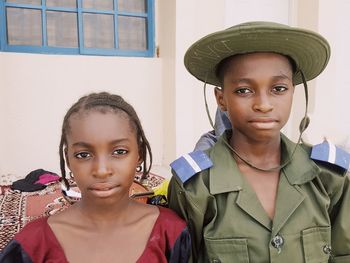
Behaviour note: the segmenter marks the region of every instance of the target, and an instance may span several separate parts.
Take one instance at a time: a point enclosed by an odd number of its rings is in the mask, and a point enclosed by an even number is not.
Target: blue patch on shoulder
[[[346,170],[349,170],[350,164],[350,154],[344,150],[327,141],[324,141],[323,143],[315,145],[312,149],[311,155],[311,159],[316,160],[322,161],[334,164]]]
[[[188,154],[186,154],[182,156],[170,164],[171,167],[176,173],[182,182],[184,183],[194,175],[199,172],[209,168],[213,166],[212,162],[205,152],[201,151],[195,151]]]

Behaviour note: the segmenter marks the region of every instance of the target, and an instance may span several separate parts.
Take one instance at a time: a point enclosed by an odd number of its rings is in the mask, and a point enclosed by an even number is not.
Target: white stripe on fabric
[[[189,154],[184,154],[183,156],[189,164],[194,170],[197,173],[201,171],[201,169],[194,160]]]
[[[329,142],[328,143],[329,147],[329,151],[328,162],[335,164],[336,158],[336,149],[335,145]]]

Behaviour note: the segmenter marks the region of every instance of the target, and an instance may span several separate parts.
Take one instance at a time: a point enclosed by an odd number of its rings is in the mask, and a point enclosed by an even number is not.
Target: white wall
[[[203,84],[188,73],[184,66],[183,59],[185,52],[193,42],[211,32],[222,29],[224,25],[224,0],[194,0],[190,1],[186,0],[176,0],[176,62],[175,66],[176,90],[175,100],[176,114],[175,120],[176,126],[176,156],[192,151],[196,142],[202,134],[212,129],[207,118],[204,104],[203,93]],[[211,89],[209,87],[208,92],[209,101],[213,115],[215,112],[215,104]]]
[[[326,37],[329,41],[332,49],[330,63],[322,75],[318,78],[317,82],[315,106],[315,110],[312,116],[312,122],[307,134],[313,144],[320,141],[325,137],[337,144],[342,145],[350,151],[350,117],[349,113],[350,87],[349,71],[350,67],[350,55],[349,51],[350,41],[349,31],[350,25],[349,14],[350,6],[350,2],[345,0],[328,1],[326,0],[319,0],[319,19],[318,28],[320,33]]]
[[[91,92],[104,90],[120,94],[133,105],[140,116],[143,126],[153,148],[155,163],[160,163],[163,149],[162,116],[162,94],[161,79],[159,75],[161,68],[161,61],[156,58],[133,58],[113,57],[45,55],[10,53],[0,53],[1,80],[0,85],[1,103],[0,108],[1,116],[1,146],[0,150],[1,162],[1,173],[10,173],[24,176],[33,169],[42,168],[59,173],[58,147],[62,120],[67,109],[81,96]]]
[[[350,125],[347,107],[350,90],[347,76],[350,60],[347,50],[350,40],[346,33],[350,27],[347,15],[350,5],[346,0],[329,1],[323,0],[190,0],[165,1],[156,0],[156,38],[160,53],[160,58],[130,58],[116,57],[43,55],[11,53],[0,53],[0,118],[1,122],[0,139],[0,174],[11,173],[24,176],[31,170],[41,168],[59,172],[58,159],[58,145],[60,133],[60,127],[64,113],[77,98],[89,92],[105,90],[121,94],[135,106],[152,146],[155,164],[166,167],[175,157],[192,150],[200,135],[211,129],[204,106],[203,91],[203,84],[187,72],[183,63],[183,56],[190,45],[204,35],[248,20],[266,20],[301,26],[319,31],[331,42],[332,56],[328,67],[317,80],[309,83],[311,99],[310,108],[311,124],[305,135],[306,139],[313,143],[321,142],[323,135],[331,138],[334,142],[346,144],[350,149]],[[301,86],[297,92],[290,121],[285,129],[286,133],[293,138],[297,137],[298,126],[305,105]],[[207,92],[211,114],[214,117],[216,105],[210,85]]]

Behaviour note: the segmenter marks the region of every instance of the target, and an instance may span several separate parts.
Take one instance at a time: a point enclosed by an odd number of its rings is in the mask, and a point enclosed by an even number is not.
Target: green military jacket
[[[290,163],[281,170],[276,202],[275,215],[273,221],[268,217],[254,191],[240,172],[228,148],[223,141],[228,139],[225,133],[219,140],[208,152],[209,156],[213,163],[212,167],[196,174],[183,184],[174,171],[169,187],[169,206],[187,221],[191,233],[193,248],[192,262],[264,263],[271,262],[295,263],[350,262],[350,177],[335,166],[317,163],[310,159],[310,147],[304,146],[298,146]],[[282,163],[288,159],[295,148],[295,144],[282,135]]]

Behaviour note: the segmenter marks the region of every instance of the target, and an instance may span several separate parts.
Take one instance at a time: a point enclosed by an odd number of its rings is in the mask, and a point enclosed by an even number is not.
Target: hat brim
[[[306,80],[311,80],[320,74],[325,68],[329,60],[330,54],[330,47],[326,39],[320,35],[312,31],[307,30],[270,22],[251,22],[232,27],[228,29],[216,32],[206,36],[194,43],[187,51],[184,58],[185,66],[190,73],[198,79],[204,82],[217,86],[222,86],[216,74],[217,67],[221,61],[233,55],[244,54],[259,52],[269,52],[276,53],[290,57],[295,63],[297,70],[293,77],[293,81],[295,85],[302,83],[302,79],[300,73],[300,69],[304,74]]]

